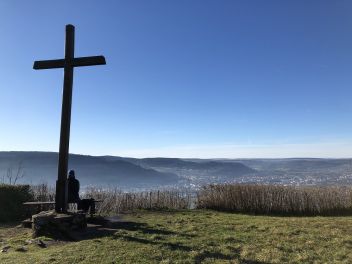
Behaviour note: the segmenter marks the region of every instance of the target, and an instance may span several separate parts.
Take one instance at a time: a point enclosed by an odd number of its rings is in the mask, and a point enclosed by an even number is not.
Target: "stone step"
[[[32,228],[32,221],[29,217],[29,219],[26,219],[21,222],[21,226],[24,228]]]
[[[84,230],[87,226],[86,216],[85,213],[68,213],[64,214],[60,213],[56,213],[55,211],[44,211],[32,216],[32,223],[33,237],[36,237],[44,235],[59,238],[66,238],[70,239],[72,231]]]

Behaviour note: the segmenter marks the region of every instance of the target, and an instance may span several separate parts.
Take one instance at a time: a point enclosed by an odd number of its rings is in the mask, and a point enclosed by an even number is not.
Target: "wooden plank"
[[[40,205],[51,204],[55,204],[55,201],[48,201],[44,202],[26,202],[22,204],[24,205]]]
[[[65,60],[63,59],[59,59],[55,60],[50,60],[36,61],[34,62],[33,69],[38,70],[42,69],[46,69],[63,68],[65,65]]]
[[[73,76],[73,67],[66,64],[70,63],[71,64],[74,58],[74,49],[75,29],[73,25],[66,25],[65,50],[65,58],[64,77],[62,106],[61,119],[60,137],[59,150],[58,173],[58,177],[56,182],[55,205],[55,212],[66,212],[68,204],[67,203],[68,198],[67,179],[68,164],[69,148],[70,130],[71,116],[72,98]]]
[[[51,204],[55,204],[55,201],[42,201],[44,202],[38,201],[40,202],[24,202],[23,205],[40,205]],[[103,202],[103,200],[94,200],[95,203]]]
[[[76,67],[87,66],[101,65],[105,65],[106,64],[105,57],[103,56],[92,56],[88,57],[82,57],[74,58],[73,61],[72,66]]]
[[[35,61],[33,67],[36,70],[47,69],[64,68],[66,64],[69,66],[77,67],[88,66],[101,65],[105,65],[106,61],[104,56],[92,56],[88,57],[82,57],[74,58],[73,60],[69,60],[61,59],[51,60]]]

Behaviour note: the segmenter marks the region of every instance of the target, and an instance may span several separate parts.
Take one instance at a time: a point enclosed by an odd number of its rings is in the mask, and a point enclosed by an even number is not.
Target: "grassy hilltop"
[[[256,216],[201,210],[187,210],[183,211],[169,211],[159,212],[141,211],[123,216],[123,221],[110,228],[89,227],[87,234],[77,242],[56,242],[46,238],[42,238],[49,247],[42,248],[35,244],[25,245],[30,236],[29,230],[8,226],[0,226],[0,242],[2,246],[10,245],[11,247],[7,253],[0,253],[0,263],[172,263],[352,263],[352,217],[282,217]],[[20,252],[14,251],[23,245],[27,248],[27,252]]]

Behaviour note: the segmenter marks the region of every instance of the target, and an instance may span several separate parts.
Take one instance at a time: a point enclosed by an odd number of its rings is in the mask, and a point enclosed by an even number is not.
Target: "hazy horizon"
[[[227,157],[223,156],[223,157],[219,156],[217,157],[209,155],[210,156],[205,156],[201,157],[197,156],[187,156],[179,155],[181,156],[169,155],[141,155],[141,153],[136,153],[135,155],[131,155],[125,152],[124,154],[100,153],[95,154],[89,153],[84,153],[70,152],[70,154],[75,155],[91,156],[95,157],[104,156],[110,156],[128,158],[144,159],[145,158],[168,158],[191,159],[209,159],[220,160],[253,159],[352,159],[352,155],[350,156],[310,156],[305,155],[299,156],[266,156],[268,157],[260,156],[249,156]],[[41,152],[54,153],[58,153],[58,151],[52,150],[0,150],[0,152]]]

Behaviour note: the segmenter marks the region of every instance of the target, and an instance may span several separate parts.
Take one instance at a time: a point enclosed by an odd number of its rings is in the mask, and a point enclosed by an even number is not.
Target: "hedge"
[[[22,203],[33,199],[33,195],[29,185],[14,185],[0,184],[0,222],[6,222],[11,221],[22,220],[25,216],[25,209]]]

